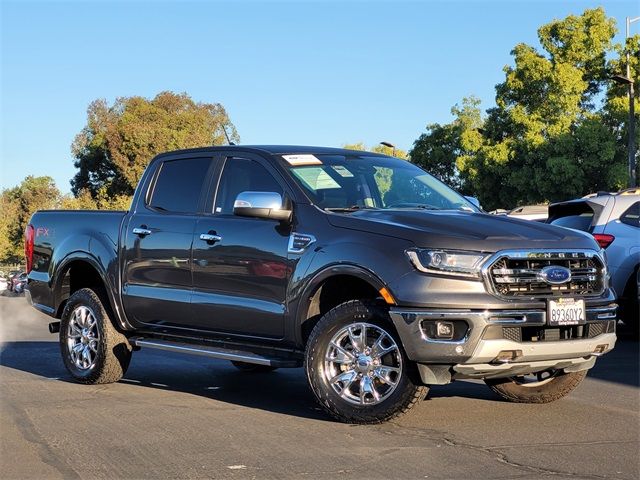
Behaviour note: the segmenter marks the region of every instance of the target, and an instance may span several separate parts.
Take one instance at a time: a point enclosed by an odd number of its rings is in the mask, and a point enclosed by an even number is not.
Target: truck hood
[[[359,210],[352,213],[333,213],[328,215],[329,222],[336,227],[380,234],[404,239],[412,242],[419,247],[423,247],[491,252],[508,249],[572,249],[579,248],[599,250],[598,245],[591,236],[585,233],[532,221],[520,220],[507,217],[461,211],[389,210]]]

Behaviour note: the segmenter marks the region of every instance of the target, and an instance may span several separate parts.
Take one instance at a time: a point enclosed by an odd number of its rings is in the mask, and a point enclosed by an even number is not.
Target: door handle
[[[199,239],[208,242],[217,242],[222,241],[222,236],[220,236],[216,234],[206,233],[201,233]]]
[[[135,235],[143,236],[143,237],[151,234],[153,232],[152,231],[146,228],[140,227],[136,227],[132,230]]]

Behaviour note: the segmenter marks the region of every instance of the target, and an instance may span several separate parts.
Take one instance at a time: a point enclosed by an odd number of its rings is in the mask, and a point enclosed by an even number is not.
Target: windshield
[[[387,209],[463,209],[475,212],[479,210],[462,196],[410,162],[390,157],[326,155],[304,155],[292,156],[284,155],[293,177],[306,193],[314,205],[327,210],[353,210],[366,208]]]

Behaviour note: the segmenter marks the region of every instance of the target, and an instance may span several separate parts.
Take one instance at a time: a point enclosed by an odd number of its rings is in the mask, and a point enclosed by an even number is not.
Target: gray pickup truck
[[[34,307],[57,319],[48,328],[59,335],[63,362],[73,378],[87,384],[117,382],[127,370],[133,350],[148,348],[196,354],[231,361],[247,374],[303,365],[311,388],[324,409],[342,422],[378,423],[403,413],[425,396],[429,385],[446,384],[458,379],[482,379],[499,395],[510,401],[543,403],[556,400],[577,387],[598,357],[615,347],[616,305],[602,251],[591,235],[559,227],[484,214],[476,205],[409,162],[372,153],[326,148],[279,146],[227,146],[172,152],[153,158],[140,182],[128,212],[37,211],[27,226],[25,248],[29,271],[27,295]]]

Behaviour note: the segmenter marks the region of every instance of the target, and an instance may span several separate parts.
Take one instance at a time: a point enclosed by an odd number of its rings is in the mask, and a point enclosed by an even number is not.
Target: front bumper
[[[596,357],[613,349],[616,341],[615,328],[616,304],[586,307],[586,324],[579,327],[552,328],[547,326],[545,310],[463,310],[391,309],[390,314],[409,358],[418,363],[424,383],[446,383],[456,378],[496,378],[531,373],[552,368],[568,371],[584,370],[592,367]],[[444,321],[466,326],[454,340],[446,340],[430,337],[429,326],[438,321]],[[504,351],[518,352],[518,357],[508,361],[500,361],[496,358]],[[532,336],[530,332],[541,332]]]

